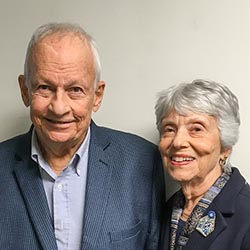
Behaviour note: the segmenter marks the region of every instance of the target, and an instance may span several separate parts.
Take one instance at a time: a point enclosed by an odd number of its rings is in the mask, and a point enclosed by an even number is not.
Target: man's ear
[[[28,88],[25,83],[25,79],[24,75],[19,75],[18,80],[20,89],[23,102],[26,107],[28,107],[30,104],[30,99],[29,92]]]
[[[95,98],[93,107],[93,111],[96,112],[97,112],[100,107],[102,100],[104,95],[105,83],[104,81],[99,81],[96,86],[95,94]]]

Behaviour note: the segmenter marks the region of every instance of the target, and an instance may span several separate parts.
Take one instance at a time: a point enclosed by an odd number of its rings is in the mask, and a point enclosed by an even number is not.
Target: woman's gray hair
[[[41,26],[36,29],[32,36],[27,49],[25,62],[24,67],[24,75],[26,80],[25,81],[26,85],[28,85],[32,75],[32,57],[33,49],[37,43],[43,39],[45,37],[53,34],[58,33],[62,35],[71,33],[75,35],[80,37],[83,40],[87,40],[92,50],[94,60],[95,74],[95,78],[94,83],[96,86],[96,83],[100,81],[101,75],[101,68],[100,57],[98,51],[97,45],[93,38],[81,27],[79,25],[70,23],[49,23]]]
[[[197,79],[190,83],[182,83],[171,87],[160,92],[155,106],[155,111],[157,127],[161,134],[161,127],[162,119],[174,110],[178,113],[185,115],[188,111],[208,114],[216,118],[221,140],[222,150],[231,149],[236,143],[238,141],[239,135],[240,117],[238,99],[225,85],[211,81]],[[224,169],[229,162],[225,164]]]

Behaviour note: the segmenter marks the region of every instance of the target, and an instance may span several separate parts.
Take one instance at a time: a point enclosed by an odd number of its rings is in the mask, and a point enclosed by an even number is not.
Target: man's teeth
[[[64,124],[69,122],[63,121],[62,121],[48,120],[51,122],[57,124]]]
[[[57,121],[53,121],[53,123],[64,124],[68,122]]]
[[[172,157],[171,159],[174,161],[180,162],[185,161],[191,161],[195,158],[189,157]]]

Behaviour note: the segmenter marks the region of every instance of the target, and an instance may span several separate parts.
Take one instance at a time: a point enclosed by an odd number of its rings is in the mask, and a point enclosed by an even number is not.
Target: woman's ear
[[[26,107],[30,106],[30,101],[29,90],[26,84],[25,83],[25,79],[24,75],[19,75],[18,80],[20,89],[23,102]]]
[[[222,168],[226,163],[227,158],[229,157],[232,151],[232,148],[229,148],[225,150],[221,153],[221,156],[219,160],[219,164],[220,164]]]
[[[224,155],[225,159],[227,159],[230,155],[232,151],[232,148],[229,148],[225,150]]]

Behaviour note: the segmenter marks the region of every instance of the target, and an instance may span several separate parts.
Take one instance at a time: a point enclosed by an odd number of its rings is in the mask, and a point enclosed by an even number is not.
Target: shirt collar
[[[68,165],[69,166],[73,166],[75,169],[77,174],[80,175],[81,170],[80,167],[82,166],[78,166],[78,162],[82,159],[87,160],[88,158],[88,152],[90,141],[90,136],[91,132],[90,131],[90,127],[89,127],[86,135],[84,140],[72,158]],[[36,133],[34,128],[32,132],[31,143],[31,157],[34,161],[38,163],[39,167],[46,171],[46,172],[50,172],[51,175],[53,171],[50,168],[48,164],[44,159],[41,152],[38,142],[37,134]]]

